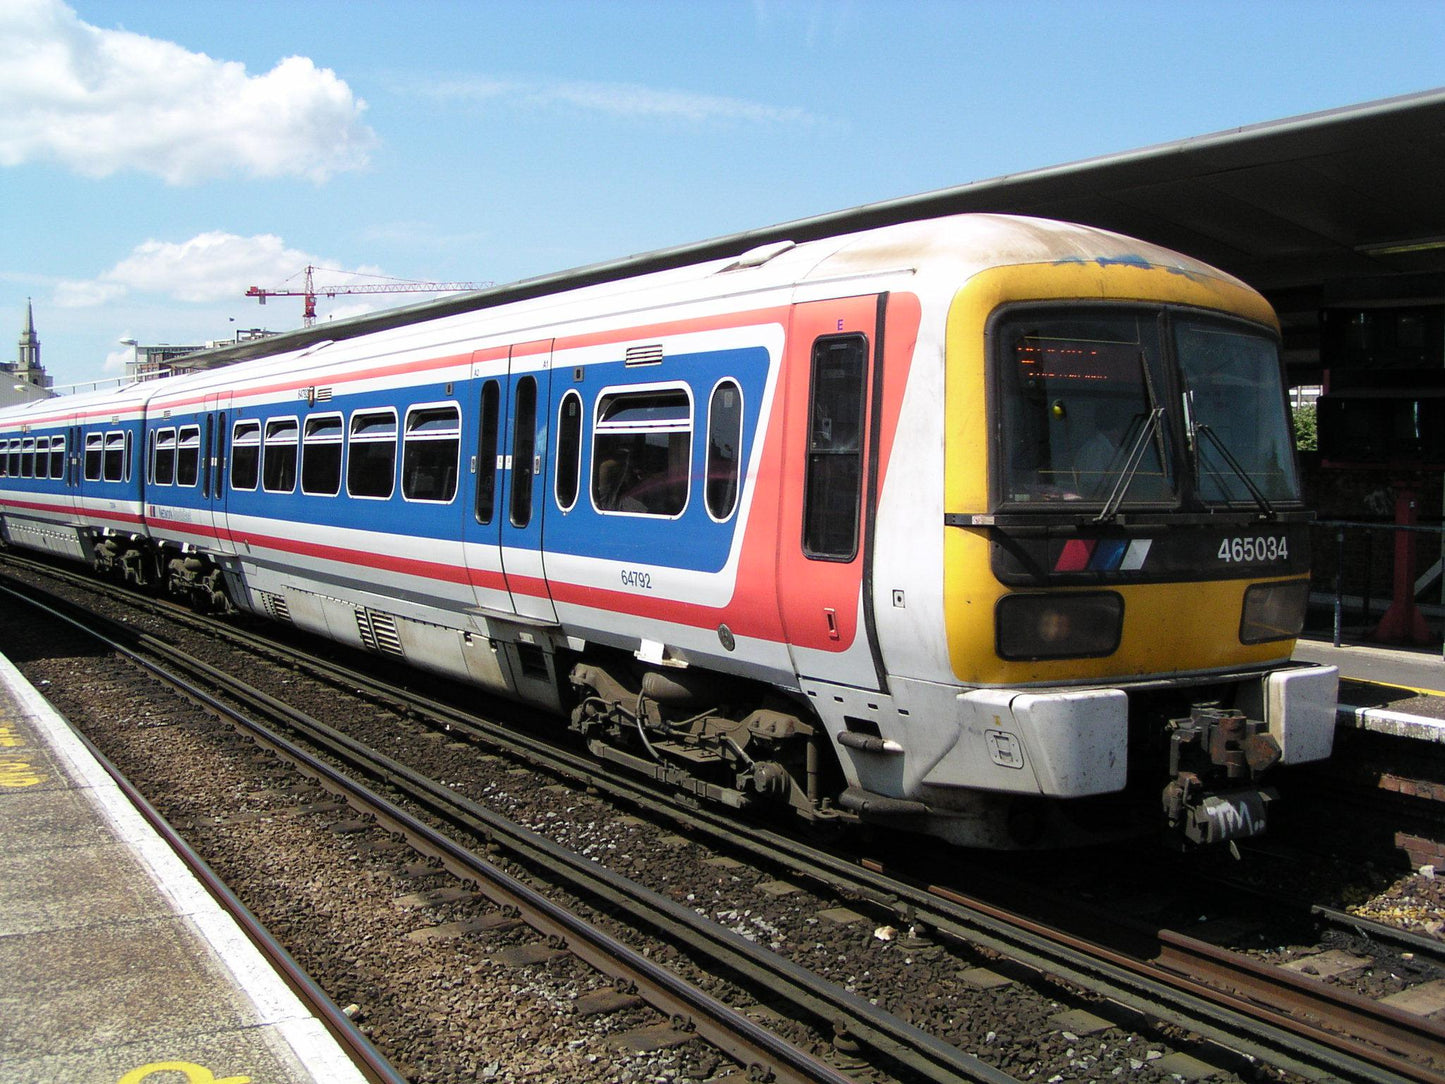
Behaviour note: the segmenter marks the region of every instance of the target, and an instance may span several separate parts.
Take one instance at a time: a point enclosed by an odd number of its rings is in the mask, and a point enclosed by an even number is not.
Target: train
[[[1309,596],[1309,513],[1302,501],[1275,314],[1247,284],[1182,254],[1097,228],[1020,216],[964,214],[769,244],[677,265],[556,276],[525,289],[487,291],[230,348],[233,364],[0,410],[0,541],[89,563],[100,574],[183,597],[202,610],[248,612],[553,712],[588,750],[696,803],[795,814],[812,823],[889,825],[965,847],[1016,849],[1068,846],[1130,831],[1156,831],[1182,848],[1232,842],[1265,831],[1279,767],[1329,758],[1339,677],[1333,668],[1290,662]]]

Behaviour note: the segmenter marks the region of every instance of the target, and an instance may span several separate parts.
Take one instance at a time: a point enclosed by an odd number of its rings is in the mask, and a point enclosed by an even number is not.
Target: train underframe
[[[95,538],[91,545],[91,562],[93,570],[100,576],[144,590],[159,590],[188,602],[192,609],[200,613],[226,614],[237,612],[226,586],[225,572],[208,555],[188,547],[163,544],[158,545],[143,536],[117,533],[105,533]]]
[[[1180,846],[1223,844],[1263,832],[1276,791],[1262,779],[1282,758],[1281,744],[1264,718],[1266,696],[1240,692],[1260,683],[1260,676],[1205,685],[1148,687],[1127,693],[1127,784],[1114,792],[1086,797],[991,791],[985,788],[924,786],[918,795],[902,797],[848,785],[831,733],[806,706],[777,690],[696,668],[660,668],[642,663],[626,651],[590,647],[582,653],[559,652],[547,660],[547,674],[558,691],[550,706],[570,707],[570,725],[594,756],[626,768],[693,801],[713,803],[739,810],[786,812],[814,822],[870,822],[939,836],[959,845],[1019,849],[1075,845],[1138,835],[1162,824],[1166,840]],[[202,552],[113,531],[91,539],[92,567],[103,577],[183,599],[198,612],[221,614],[237,612],[224,569]],[[848,747],[871,739],[842,732],[837,743]],[[496,689],[523,699],[537,699],[521,690]],[[440,670],[423,658],[408,658],[413,664]]]

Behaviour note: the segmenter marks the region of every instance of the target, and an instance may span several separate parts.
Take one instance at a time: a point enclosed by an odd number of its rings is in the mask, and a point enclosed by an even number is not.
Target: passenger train
[[[1308,541],[1273,313],[1244,283],[1182,255],[1094,228],[984,213],[899,224],[661,269],[551,280],[543,289],[495,291],[278,337],[224,367],[0,411],[0,535],[8,545],[56,553],[213,610],[242,609],[565,715],[592,752],[691,796],[739,808],[777,806],[816,821],[881,821],[967,846],[1011,848],[1070,844],[1127,826],[1161,829],[1184,846],[1233,840],[1265,829],[1272,767],[1319,760],[1331,754],[1337,680],[1334,669],[1289,662],[1308,594]]]

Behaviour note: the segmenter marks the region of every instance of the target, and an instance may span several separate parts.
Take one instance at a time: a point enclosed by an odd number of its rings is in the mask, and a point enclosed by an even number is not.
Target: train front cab
[[[1331,752],[1337,675],[1333,668],[1290,665],[1308,594],[1308,515],[1301,503],[1273,315],[1260,297],[1232,280],[1132,261],[1075,261],[995,268],[971,279],[951,305],[947,345],[944,604],[949,666],[964,691],[957,696],[958,737],[921,780],[920,793],[932,810],[970,809],[969,790],[1083,801],[1016,804],[1008,828],[1011,844],[1051,842],[1090,831],[1099,795],[1142,795],[1178,843],[1212,843],[1259,834],[1267,822],[1269,768],[1326,758]]]

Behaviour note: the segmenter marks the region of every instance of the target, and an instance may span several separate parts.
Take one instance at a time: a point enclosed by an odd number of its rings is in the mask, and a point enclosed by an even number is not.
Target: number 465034
[[[1288,539],[1280,536],[1226,538],[1222,540],[1217,555],[1219,560],[1230,563],[1242,563],[1288,559]]]

